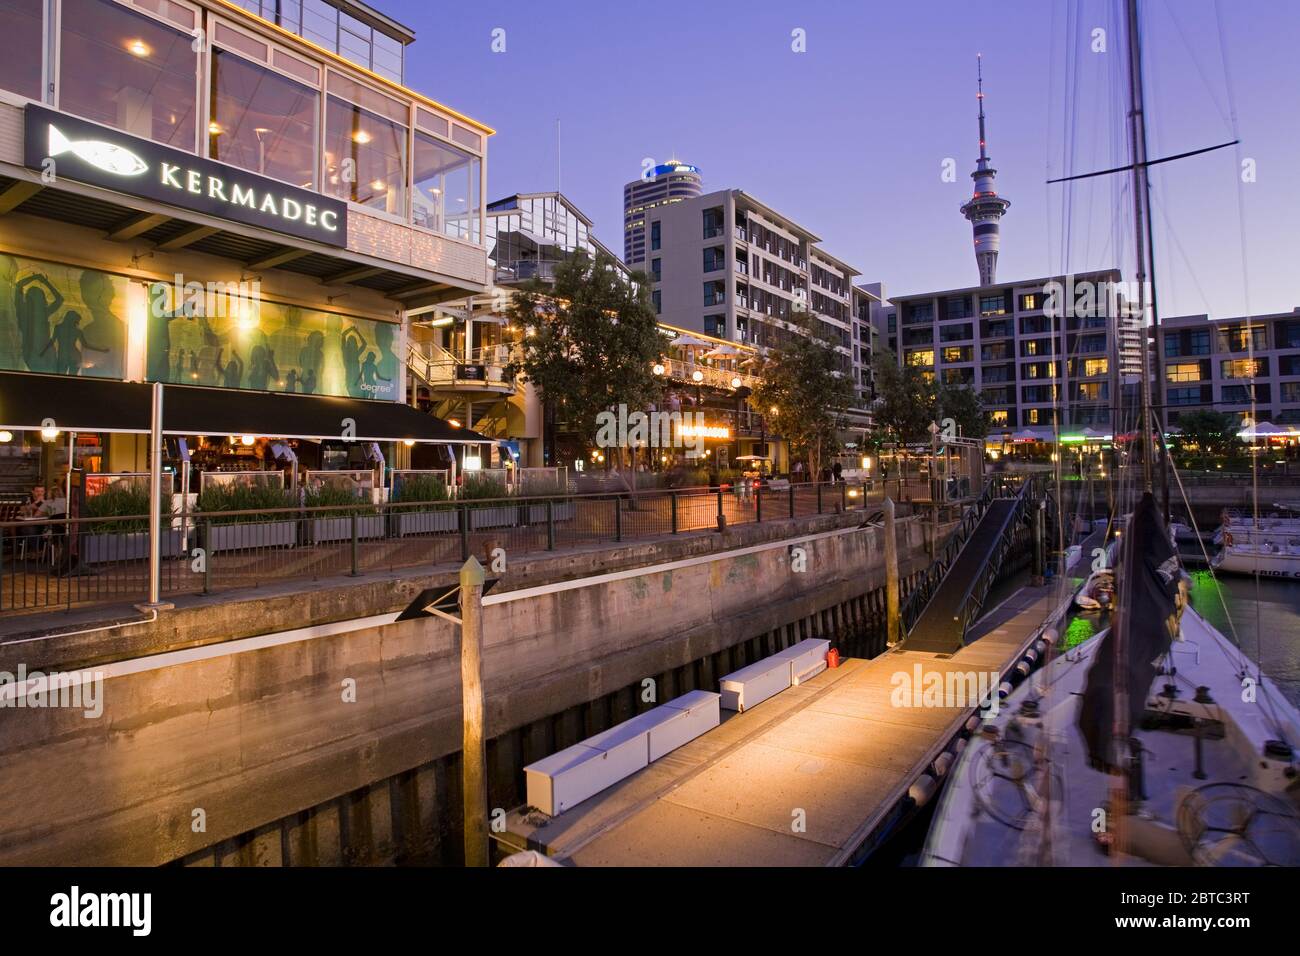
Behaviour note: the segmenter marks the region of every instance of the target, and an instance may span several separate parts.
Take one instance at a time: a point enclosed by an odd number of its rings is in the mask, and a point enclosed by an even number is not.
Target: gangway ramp
[[[992,500],[903,643],[909,651],[948,654],[954,653],[963,646],[970,602],[984,597],[975,593],[982,576],[992,563],[1000,563],[998,553],[1008,535],[1022,502],[1020,498],[1001,498]]]

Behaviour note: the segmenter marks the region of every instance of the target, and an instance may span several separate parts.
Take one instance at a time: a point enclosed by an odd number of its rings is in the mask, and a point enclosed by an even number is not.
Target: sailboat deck
[[[896,649],[871,660],[852,659],[745,712],[725,713],[722,725],[558,817],[513,811],[499,840],[507,851],[535,849],[574,865],[837,865],[847,863],[885,820],[919,775],[944,751],[972,712],[970,707],[893,706],[895,675],[924,672],[1006,672],[1015,665],[1061,597],[1050,587],[1026,587],[992,612],[977,640],[949,656]]]

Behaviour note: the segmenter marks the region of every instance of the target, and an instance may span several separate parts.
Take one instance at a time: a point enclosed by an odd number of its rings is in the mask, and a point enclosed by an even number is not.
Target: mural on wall
[[[214,283],[201,289],[160,282],[147,286],[148,332],[146,378],[171,383],[387,400],[400,398],[398,325],[261,300],[237,284]]]
[[[84,269],[0,252],[0,369],[112,378],[124,377],[128,278],[92,269]]]

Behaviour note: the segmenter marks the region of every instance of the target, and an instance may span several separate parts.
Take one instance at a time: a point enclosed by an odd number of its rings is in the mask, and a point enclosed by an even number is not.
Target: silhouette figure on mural
[[[349,394],[353,397],[359,397],[363,394],[360,389],[361,375],[361,355],[367,344],[360,332],[353,326],[349,326],[343,333],[341,337],[341,346],[345,377]]]
[[[221,359],[222,350],[218,349],[216,360],[216,368],[218,373],[222,378],[223,385],[228,388],[239,388],[242,380],[244,365],[237,352],[232,348],[230,361],[223,365]]]
[[[22,369],[22,355],[18,316],[16,305],[16,291],[15,278],[19,270],[17,261],[12,256],[0,254],[0,367],[7,369]]]
[[[399,372],[398,359],[393,347],[396,326],[390,323],[376,323],[375,328],[375,345],[379,351],[377,371],[380,378],[388,383],[396,380]]]
[[[285,386],[284,391],[293,393],[297,391],[298,374],[296,369],[291,368],[286,372],[285,379]]]
[[[106,354],[110,349],[90,345],[80,325],[83,317],[76,310],[69,310],[55,327],[52,337],[42,350],[42,356],[54,347],[53,369],[57,374],[73,375],[78,374],[82,368],[83,356],[82,349]]]
[[[56,355],[47,355],[47,349],[51,341],[51,319],[64,306],[64,298],[44,274],[34,273],[19,279],[15,286],[15,304],[24,363],[30,371],[44,372],[53,371]],[[44,290],[48,290],[51,296],[48,300]]]
[[[377,383],[377,379],[386,382],[391,382],[391,379],[378,374],[375,351],[368,351],[356,383],[363,396],[374,397],[383,389]]]
[[[266,391],[269,385],[274,380],[278,385],[279,373],[270,350],[266,345],[257,345],[251,350],[249,362],[249,386],[254,389]]]
[[[306,343],[301,350],[299,356],[299,364],[303,393],[308,394],[314,393],[324,363],[324,337],[320,331],[313,331],[308,335]]]
[[[171,371],[171,352],[170,323],[177,318],[182,317],[193,319],[193,304],[183,303],[171,311],[164,308],[170,286],[163,283],[155,283],[150,288],[147,328],[148,341],[146,378],[151,381],[167,382]]]
[[[111,356],[109,360],[99,364],[103,366],[101,373],[107,376],[120,376],[124,373],[125,323],[113,310],[116,293],[115,280],[111,275],[95,270],[83,270],[79,278],[80,295],[89,315],[84,330],[88,339],[103,346]]]

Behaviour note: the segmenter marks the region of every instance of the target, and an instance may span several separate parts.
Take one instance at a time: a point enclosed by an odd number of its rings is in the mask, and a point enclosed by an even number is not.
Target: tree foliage
[[[753,402],[763,414],[771,416],[772,430],[788,441],[793,456],[808,460],[811,475],[817,476],[823,459],[834,454],[840,447],[839,430],[845,426],[845,410],[853,404],[855,395],[852,381],[842,370],[840,361],[831,344],[810,321],[805,321],[800,331],[784,344],[771,350],[759,370],[760,384],[754,389]]]
[[[973,388],[959,385],[942,386],[927,378],[919,367],[908,365],[900,366],[894,354],[887,350],[877,354],[874,361],[877,400],[873,410],[873,416],[877,429],[885,433],[890,440],[905,443],[929,442],[929,427],[932,422],[941,423],[946,418],[954,419],[960,436],[972,438],[983,438],[988,432],[988,420],[979,395]]]
[[[1176,439],[1177,448],[1187,460],[1206,466],[1212,461],[1221,462],[1239,457],[1243,448],[1237,434],[1241,427],[1238,417],[1230,413],[1216,411],[1209,409],[1200,409],[1182,413],[1177,420],[1177,426],[1180,431]]]
[[[518,357],[509,368],[539,389],[542,396],[580,435],[595,436],[597,414],[623,402],[631,409],[645,409],[658,400],[662,384],[652,371],[654,361],[661,355],[662,344],[644,275],[628,283],[606,255],[593,259],[580,251],[557,266],[553,283],[534,280],[514,295],[507,315],[524,333]]]

